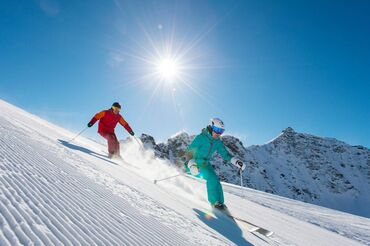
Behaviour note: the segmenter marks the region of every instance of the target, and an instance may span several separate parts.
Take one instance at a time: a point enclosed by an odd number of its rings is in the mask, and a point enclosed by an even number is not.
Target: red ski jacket
[[[92,118],[90,122],[92,125],[96,123],[95,122],[99,120],[98,131],[98,133],[107,133],[111,134],[114,133],[114,130],[118,122],[129,132],[129,133],[133,131],[129,125],[120,114],[114,114],[113,110],[111,109],[107,109],[109,110],[104,110],[98,113]]]

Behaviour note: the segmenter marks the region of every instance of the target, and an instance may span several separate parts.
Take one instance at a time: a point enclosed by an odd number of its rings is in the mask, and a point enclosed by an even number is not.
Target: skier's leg
[[[114,153],[115,155],[120,156],[120,145],[118,140],[114,132],[112,135],[113,140],[111,141],[113,141],[113,145]]]
[[[221,184],[218,178],[218,194],[219,200],[221,204],[224,204],[224,198],[223,189]]]
[[[107,140],[108,148],[108,153],[111,155],[115,154],[116,147],[115,144],[116,146],[115,139],[117,139],[113,137],[112,134],[106,133],[101,133],[99,134]]]
[[[206,180],[208,200],[212,205],[218,202],[222,204],[224,203],[224,200],[222,187],[218,178],[213,168],[210,164],[207,164],[207,166],[203,168],[201,168],[201,172],[203,176]]]

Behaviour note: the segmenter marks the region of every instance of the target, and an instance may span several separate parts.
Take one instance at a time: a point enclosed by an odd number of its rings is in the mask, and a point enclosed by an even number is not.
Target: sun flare
[[[155,101],[171,99],[175,109],[180,111],[182,106],[180,99],[190,91],[208,104],[214,106],[208,95],[201,89],[202,85],[201,80],[210,69],[220,68],[221,66],[212,64],[213,60],[208,58],[208,53],[203,51],[200,44],[209,32],[213,30],[217,23],[200,33],[195,33],[189,36],[182,36],[179,38],[180,33],[176,31],[175,26],[166,29],[161,24],[161,28],[155,29],[148,29],[144,26],[140,26],[143,37],[134,39],[134,42],[127,42],[133,46],[128,45],[123,48],[118,50],[118,54],[126,57],[127,70],[131,78],[125,81],[124,85],[141,86],[149,91],[148,101],[147,105],[151,105]],[[123,61],[118,58],[118,62]]]
[[[168,82],[173,82],[178,78],[180,74],[180,70],[181,70],[179,65],[174,58],[166,58],[160,59],[158,63],[156,65],[156,71],[161,79]]]

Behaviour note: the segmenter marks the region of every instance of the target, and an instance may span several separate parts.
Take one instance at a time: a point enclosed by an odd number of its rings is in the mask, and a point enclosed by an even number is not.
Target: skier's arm
[[[246,166],[240,159],[236,157],[232,157],[232,156],[227,150],[223,143],[221,143],[218,149],[218,153],[221,155],[224,160],[229,161],[235,166],[241,170],[243,172],[246,167]]]
[[[232,157],[231,155],[222,142],[221,143],[218,148],[217,151],[221,156],[224,160],[229,161],[233,158]]]
[[[119,120],[119,122],[127,131],[130,135],[134,136],[134,132],[133,131],[129,125],[122,116],[121,116]]]
[[[194,155],[201,144],[202,142],[202,135],[197,135],[190,145],[188,147],[184,156],[182,157],[186,158],[183,160],[186,162],[193,158],[194,156]]]
[[[94,115],[94,116],[90,121],[88,124],[88,127],[90,127],[96,123],[96,121],[97,121],[104,117],[105,115],[105,111],[106,110],[102,111]]]

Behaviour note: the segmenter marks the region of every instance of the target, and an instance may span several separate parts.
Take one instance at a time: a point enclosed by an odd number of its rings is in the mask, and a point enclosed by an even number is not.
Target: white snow
[[[207,202],[204,182],[180,176],[154,185],[153,180],[177,174],[177,170],[172,167],[164,160],[156,158],[153,151],[140,148],[138,143],[131,138],[122,142],[121,149],[125,162],[111,161],[105,157],[106,146],[80,136],[71,143],[67,143],[75,134],[0,100],[0,245],[182,245],[353,245],[370,244],[370,219],[300,202],[254,190],[227,184],[223,184],[226,202],[231,212],[237,216],[276,232],[271,238],[248,232],[246,226],[238,222],[238,226],[228,219],[211,213]]]

